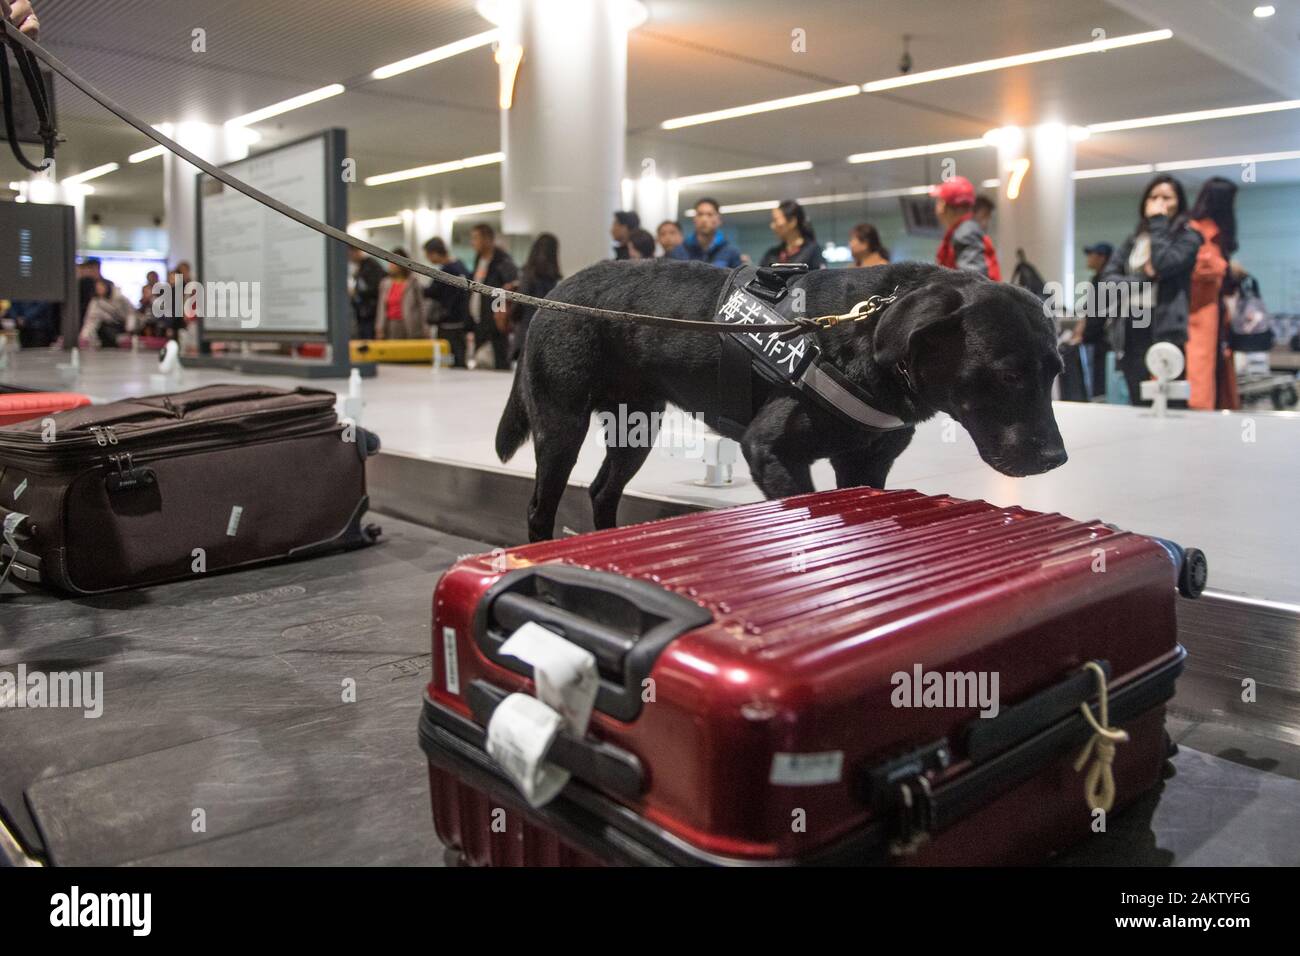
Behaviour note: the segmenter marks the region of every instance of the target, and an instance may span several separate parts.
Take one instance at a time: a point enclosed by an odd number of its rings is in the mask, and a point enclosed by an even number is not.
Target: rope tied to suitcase
[[[1084,665],[1084,670],[1091,670],[1096,676],[1099,696],[1098,707],[1100,722],[1093,714],[1086,700],[1079,706],[1084,717],[1091,726],[1094,732],[1076,760],[1074,768],[1077,773],[1091,760],[1084,782],[1085,799],[1090,809],[1110,812],[1115,796],[1115,786],[1113,766],[1117,745],[1131,739],[1126,731],[1109,726],[1108,699],[1108,687],[1105,671],[1093,660]]]

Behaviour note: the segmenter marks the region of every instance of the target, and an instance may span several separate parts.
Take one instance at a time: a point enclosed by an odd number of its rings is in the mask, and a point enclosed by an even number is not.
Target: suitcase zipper
[[[91,435],[66,439],[57,445],[38,441],[35,448],[3,448],[0,457],[17,463],[20,459],[25,470],[41,473],[61,472],[72,466],[104,464],[106,460],[87,454],[84,445],[93,442],[100,449],[120,444],[122,440],[111,426],[90,426]],[[246,443],[240,439],[252,439],[277,428],[281,429],[272,437],[288,439],[308,434],[330,431],[340,426],[334,411],[330,409],[316,414],[310,419],[285,429],[281,421],[259,422],[255,428],[240,431],[237,435],[223,434],[219,437],[202,437],[171,443],[165,441],[166,435],[159,436],[156,431],[148,435],[150,448],[138,448],[134,456],[140,457],[142,452],[148,452],[148,459],[184,453],[209,447],[231,447]],[[232,419],[204,422],[203,432],[211,432],[209,426],[222,424]],[[140,436],[140,444],[144,443],[146,436]]]

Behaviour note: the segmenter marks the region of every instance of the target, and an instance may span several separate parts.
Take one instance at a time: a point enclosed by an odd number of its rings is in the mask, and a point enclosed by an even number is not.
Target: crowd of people
[[[102,260],[90,255],[77,264],[77,301],[73,304],[78,316],[78,346],[82,348],[117,347],[128,343],[132,336],[159,339],[174,338],[197,318],[194,308],[186,305],[184,295],[168,296],[156,302],[160,277],[157,271],[149,270],[137,296],[132,298],[102,272]],[[41,348],[59,344],[62,336],[62,304],[43,300],[14,300],[3,317],[13,320],[21,348]],[[168,285],[183,290],[191,278],[191,266],[182,260],[168,272]],[[173,309],[172,302],[181,302],[181,308]]]
[[[1236,184],[1219,176],[1206,181],[1190,207],[1182,182],[1167,173],[1153,177],[1140,196],[1136,228],[1117,248],[1104,240],[1085,247],[1092,291],[1079,311],[1082,317],[1070,343],[1085,351],[1088,398],[1106,393],[1107,354],[1111,352],[1132,404],[1150,404],[1141,397],[1141,383],[1150,377],[1145,362],[1146,351],[1156,342],[1167,342],[1181,349],[1185,359],[1184,377],[1191,392],[1185,406],[1198,409],[1235,409],[1240,407],[1232,333],[1234,319],[1248,301],[1258,301],[1258,286],[1234,256],[1238,248],[1235,210]]]
[[[356,249],[350,249],[350,287],[355,337],[365,339],[427,338],[433,328],[450,345],[453,368],[475,367],[508,370],[523,352],[534,308],[420,279],[397,265],[386,265]],[[643,227],[637,211],[615,211],[609,232],[614,260],[663,258],[731,268],[751,261],[723,232],[720,203],[709,196],[695,200],[689,235],[673,220],[661,221],[653,235]],[[424,256],[433,267],[495,287],[544,298],[561,279],[558,239],[551,233],[541,233],[533,242],[522,271],[497,241],[494,228],[485,222],[471,228],[472,269],[451,254],[443,239],[435,237],[424,244]],[[934,190],[937,214],[947,229],[937,259],[942,264],[976,269],[995,279],[1000,275],[993,247],[985,232],[994,204],[982,197],[982,209],[977,207],[973,187],[964,179],[957,187],[946,183]],[[770,228],[777,241],[762,256],[759,264],[802,263],[815,270],[828,267],[806,209],[795,200],[784,200],[771,211]],[[875,226],[865,222],[853,226],[847,244],[857,268],[888,264],[890,255]],[[405,248],[392,251],[406,258]]]

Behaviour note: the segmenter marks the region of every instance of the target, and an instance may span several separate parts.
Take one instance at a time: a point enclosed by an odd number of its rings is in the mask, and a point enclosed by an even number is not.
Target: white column
[[[165,222],[169,243],[168,254],[169,266],[181,261],[189,261],[197,274],[197,223],[196,206],[198,169],[167,151],[163,156]],[[222,125],[189,121],[178,124],[167,133],[180,144],[208,161],[218,165],[244,158],[248,153],[248,136],[244,131]]]
[[[1023,249],[1029,261],[1037,267],[1047,282],[1061,282],[1067,291],[1066,301],[1071,301],[1074,283],[1075,241],[1074,215],[1075,199],[1075,140],[1070,128],[1061,123],[1046,123],[1027,130],[1011,127],[999,130],[997,136],[999,178],[1001,183],[1001,194],[997,201],[997,249],[1004,279],[1009,279],[1016,262],[1016,249]],[[1018,194],[1013,197],[1008,191],[1018,184]]]
[[[502,148],[506,156],[502,167],[503,229],[507,234],[534,234],[548,230],[559,237],[562,266],[567,274],[612,255],[608,232],[614,210],[620,209],[626,127],[627,12],[623,3],[606,0],[520,0],[502,3],[501,43],[498,53],[505,92],[510,92],[508,66],[514,51],[523,48],[509,108],[501,108]]]

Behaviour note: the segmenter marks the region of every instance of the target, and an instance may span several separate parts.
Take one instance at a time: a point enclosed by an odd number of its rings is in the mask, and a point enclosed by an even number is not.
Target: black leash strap
[[[666,317],[598,308],[536,297],[479,283],[465,277],[453,276],[426,264],[395,254],[315,219],[288,205],[277,200],[210,163],[161,133],[118,104],[37,43],[24,35],[6,19],[0,18],[6,36],[17,52],[20,47],[28,56],[38,57],[69,82],[109,111],[155,142],[208,175],[253,200],[327,237],[445,285],[491,297],[499,295],[521,304],[563,313],[629,321],[641,324],[714,333],[741,333],[755,331],[810,331],[819,327],[809,319],[777,325],[742,324],[721,325],[715,322]],[[6,104],[9,91],[6,85]]]
[[[3,97],[3,109],[6,135],[14,156],[21,165],[30,171],[38,173],[43,172],[53,164],[58,135],[53,123],[45,87],[36,58],[34,54],[7,36],[7,42],[0,44],[0,93]],[[19,144],[16,123],[16,104],[7,54],[11,48],[33,103],[38,123],[38,132],[44,148],[44,158],[40,165],[30,162]],[[5,21],[6,32],[13,28]]]

